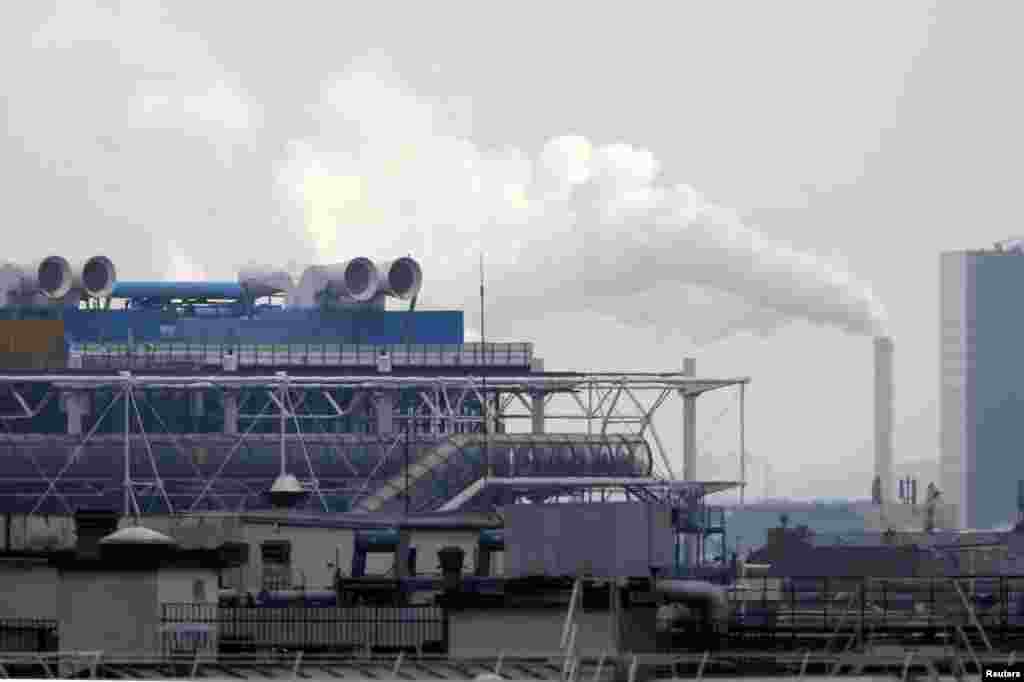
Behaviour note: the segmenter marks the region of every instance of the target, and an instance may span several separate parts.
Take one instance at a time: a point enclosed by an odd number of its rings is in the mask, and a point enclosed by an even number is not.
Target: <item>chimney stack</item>
[[[892,442],[893,420],[893,355],[894,347],[892,339],[887,337],[874,338],[874,434],[875,462],[874,471],[881,483],[880,498],[883,504],[891,502],[891,488],[893,473],[893,449]]]

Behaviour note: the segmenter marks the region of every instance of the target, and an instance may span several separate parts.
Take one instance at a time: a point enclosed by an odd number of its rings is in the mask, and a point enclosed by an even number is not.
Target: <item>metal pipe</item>
[[[668,602],[698,605],[706,609],[709,619],[719,622],[728,618],[729,608],[727,594],[723,587],[706,582],[687,580],[657,580],[655,584],[655,591],[664,596]]]
[[[132,486],[130,471],[130,435],[131,431],[130,420],[130,410],[131,408],[129,398],[130,384],[125,386],[123,398],[125,404],[124,441],[124,473],[123,477],[124,489],[124,513],[125,517],[129,516],[131,512]]]
[[[282,270],[276,269],[270,266],[256,265],[240,269],[238,276],[238,283],[244,292],[252,299],[261,298],[281,293],[289,294],[294,288],[294,283],[290,274]]]
[[[117,282],[116,268],[111,260],[105,256],[99,255],[88,259],[79,269],[74,278],[74,287],[83,291],[91,298],[100,298],[110,296]]]
[[[518,385],[544,387],[550,390],[559,388],[570,389],[585,383],[594,383],[599,387],[616,387],[621,383],[648,382],[649,387],[682,389],[691,388],[702,391],[750,382],[748,377],[694,380],[681,375],[668,375],[655,382],[651,377],[622,375],[614,382],[598,374],[579,374],[560,378],[529,376],[492,377],[487,381],[493,390],[508,390]],[[290,378],[292,384],[324,384],[330,386],[349,386],[361,384],[368,386],[406,386],[410,384],[463,386],[478,384],[482,378],[475,376],[387,376],[373,375],[340,377],[336,376],[297,376]],[[260,386],[275,385],[281,381],[274,375],[252,376],[204,375],[186,376],[176,375],[133,375],[137,383],[151,383],[186,384],[201,382],[215,384]],[[116,374],[90,374],[7,375],[0,374],[0,382],[26,382],[99,384],[106,385],[121,383]]]
[[[71,266],[67,260],[60,256],[48,256],[41,261],[35,271],[35,281],[39,291],[47,297],[53,300],[61,299],[69,293],[74,285],[74,278]]]
[[[411,257],[403,257],[378,264],[377,269],[380,282],[379,287],[380,292],[388,296],[402,300],[410,300],[417,296],[422,286],[422,269],[419,263]]]
[[[741,473],[740,478],[742,485],[740,489],[740,504],[742,508],[744,503],[745,489],[747,481],[746,472],[745,426],[745,384],[741,383],[739,386],[739,428]]]
[[[326,284],[326,293],[340,298],[352,300],[358,302],[367,302],[375,298],[380,290],[380,276],[375,265],[368,258],[358,257],[342,263],[325,266]]]

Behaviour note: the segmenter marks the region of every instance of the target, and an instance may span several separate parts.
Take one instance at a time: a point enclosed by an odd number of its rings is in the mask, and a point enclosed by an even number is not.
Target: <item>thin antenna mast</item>
[[[487,355],[485,329],[485,313],[484,256],[482,251],[479,256],[480,280],[480,302],[481,348],[483,361],[482,370],[482,406],[483,430],[484,478],[489,477],[490,473],[489,445],[488,441],[489,423],[489,402],[487,391],[487,373],[486,369]]]

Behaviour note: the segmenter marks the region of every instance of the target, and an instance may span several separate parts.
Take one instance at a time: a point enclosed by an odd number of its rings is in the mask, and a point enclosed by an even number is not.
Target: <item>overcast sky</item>
[[[467,308],[467,327],[480,328],[475,302],[477,254],[485,251],[489,276],[488,339],[533,342],[549,369],[668,370],[694,354],[701,375],[751,376],[747,420],[755,497],[764,463],[771,461],[778,495],[867,497],[872,473],[871,334],[884,330],[896,340],[896,462],[935,459],[938,445],[938,252],[982,246],[1021,231],[1014,192],[1020,180],[1022,108],[1018,74],[1024,55],[1016,35],[1024,12],[1020,2],[788,2],[560,3],[219,3],[89,2],[11,4],[0,27],[5,134],[0,140],[5,258],[23,262],[55,252],[77,259],[102,251],[115,259],[121,279],[231,277],[243,262],[266,262],[294,268],[361,255],[382,259],[411,252],[425,264],[424,305]],[[716,457],[701,474],[735,478],[736,409],[711,423],[736,397],[727,393],[701,401],[701,447]],[[670,403],[657,424],[681,469],[679,405]]]

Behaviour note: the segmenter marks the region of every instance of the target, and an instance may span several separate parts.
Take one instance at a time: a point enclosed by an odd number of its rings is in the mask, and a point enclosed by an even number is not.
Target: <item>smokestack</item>
[[[880,498],[883,504],[891,502],[891,489],[893,464],[892,449],[893,411],[893,359],[894,345],[892,339],[887,337],[874,338],[874,430],[875,462],[874,471],[881,483]]]

